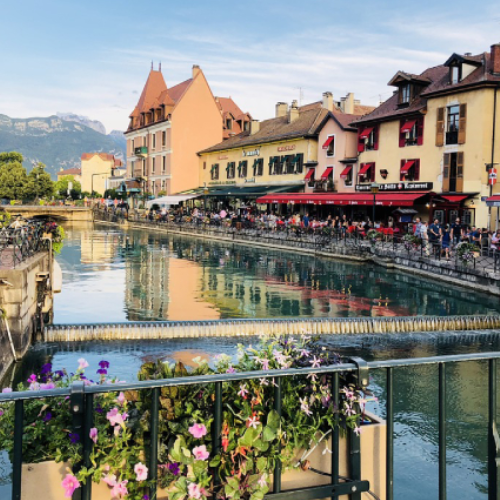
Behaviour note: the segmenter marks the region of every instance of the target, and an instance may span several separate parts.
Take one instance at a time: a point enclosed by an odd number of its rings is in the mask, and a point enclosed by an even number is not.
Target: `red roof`
[[[81,169],[79,168],[74,167],[72,168],[71,168],[57,172],[57,176],[77,175],[81,175]]]
[[[150,110],[153,106],[156,100],[162,92],[167,90],[167,87],[162,75],[161,71],[151,70],[138,102],[137,106],[139,113],[146,112]]]
[[[190,85],[192,83],[193,79],[189,79],[176,85],[172,87],[168,90],[168,94],[172,100],[176,103],[180,100],[184,93]]]
[[[266,195],[257,199],[257,203],[267,204],[270,203],[285,203],[323,205],[356,205],[373,206],[374,195],[370,193],[353,193],[301,194],[277,193]],[[418,193],[378,193],[375,198],[375,204],[378,206],[392,206],[396,207],[405,206],[413,206],[416,200],[426,195],[426,192]]]
[[[114,155],[106,153],[84,153],[80,156],[82,161],[87,161],[91,159],[95,156],[99,156],[102,160],[107,161],[112,161],[115,166],[117,161],[121,164],[120,160],[115,159]]]

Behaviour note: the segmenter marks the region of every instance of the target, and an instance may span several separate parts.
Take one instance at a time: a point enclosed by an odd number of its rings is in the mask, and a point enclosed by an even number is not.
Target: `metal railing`
[[[24,220],[16,227],[2,227],[0,230],[0,268],[14,268],[18,265],[39,252],[48,251],[49,247],[48,241],[44,239],[44,235],[47,229],[45,221]]]
[[[316,252],[354,256],[360,258],[378,257],[398,260],[403,264],[404,259],[467,274],[489,277],[500,274],[500,250],[494,249],[489,243],[478,244],[469,261],[461,258],[457,247],[451,244],[448,257],[440,242],[424,241],[416,244],[405,241],[403,235],[379,235],[379,239],[373,241],[355,232],[351,234],[330,228],[305,228],[285,226],[271,227],[260,224],[215,221],[205,222],[201,220],[182,217],[168,218],[155,218],[151,219],[131,213],[128,220],[143,227],[160,228],[182,232],[226,238],[236,241],[250,241],[259,243],[274,244],[291,248],[307,249]]]
[[[394,476],[394,382],[397,377],[398,369],[434,365],[438,367],[438,464],[439,477],[438,484],[439,500],[447,500],[447,381],[446,377],[447,367],[452,363],[487,361],[488,413],[488,450],[486,459],[488,466],[488,500],[500,500],[500,482],[498,473],[500,445],[496,424],[497,394],[496,373],[500,352],[482,353],[366,362],[360,358],[353,358],[346,363],[315,368],[291,369],[197,376],[147,381],[109,385],[85,386],[83,382],[75,382],[70,388],[47,390],[42,392],[32,391],[0,394],[0,403],[13,402],[15,406],[12,489],[12,500],[21,500],[23,451],[24,403],[30,400],[69,397],[71,410],[73,414],[73,432],[83,436],[83,459],[80,466],[90,467],[90,457],[93,445],[89,430],[93,427],[94,396],[116,391],[150,391],[152,395],[150,411],[151,441],[149,445],[149,479],[153,484],[150,493],[150,499],[156,499],[158,460],[158,436],[161,388],[200,385],[209,386],[212,391],[214,404],[214,422],[212,428],[212,443],[214,456],[221,452],[223,383],[266,378],[276,379],[272,407],[281,417],[281,380],[286,377],[322,374],[330,376],[334,401],[338,406],[340,372],[357,374],[358,384],[362,387],[368,386],[369,374],[374,371],[385,371],[386,399],[386,499],[394,500],[394,483],[398,480]],[[274,471],[273,492],[264,497],[269,500],[310,500],[328,497],[337,498],[341,495],[349,495],[352,500],[361,500],[361,493],[370,490],[369,482],[362,479],[360,438],[353,432],[348,433],[349,479],[339,477],[339,426],[334,424],[332,439],[332,467],[330,476],[331,480],[329,485],[283,491],[281,487],[281,463],[277,462]],[[92,500],[91,482],[87,481],[81,491],[81,500]],[[73,496],[74,500],[80,496],[78,489]],[[457,424],[457,416],[453,415],[453,422]]]

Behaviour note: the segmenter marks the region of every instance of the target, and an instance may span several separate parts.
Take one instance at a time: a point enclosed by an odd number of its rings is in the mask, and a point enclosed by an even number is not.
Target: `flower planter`
[[[385,482],[386,464],[386,423],[374,415],[368,415],[372,423],[362,426],[361,439],[361,479],[370,481],[370,490],[382,500],[386,498]],[[22,491],[21,500],[32,500],[36,498],[47,500],[66,500],[61,483],[67,472],[67,464],[49,461],[35,464],[23,464],[22,477]],[[282,475],[282,491],[298,488],[302,488],[325,485],[330,483],[330,478],[316,473],[310,470],[304,471],[300,469],[288,471]],[[312,468],[328,473],[331,473],[331,456],[328,452],[324,454],[326,439],[307,458]],[[340,461],[339,466],[339,475],[349,477],[347,443],[345,438],[341,438],[339,452]],[[102,481],[100,484],[92,484],[92,500],[110,500],[110,488]],[[168,491],[159,489],[157,500],[168,500]],[[328,448],[331,449],[331,437],[328,441]],[[362,498],[369,498],[366,492]],[[296,457],[302,456],[300,451]]]

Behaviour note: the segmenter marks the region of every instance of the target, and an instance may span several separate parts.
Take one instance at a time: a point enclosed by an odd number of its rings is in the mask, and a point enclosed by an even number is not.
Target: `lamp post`
[[[372,182],[370,187],[373,195],[373,213],[372,215],[373,217],[372,221],[373,225],[373,229],[375,226],[375,219],[376,199],[376,195],[379,191],[379,184],[375,183],[377,182]]]
[[[207,195],[209,192],[208,188],[205,187],[203,191],[204,197],[204,205],[205,217],[207,213]]]

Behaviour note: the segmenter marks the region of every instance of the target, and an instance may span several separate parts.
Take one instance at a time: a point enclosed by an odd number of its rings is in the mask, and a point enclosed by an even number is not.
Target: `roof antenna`
[[[151,61],[151,70],[153,70],[153,61]]]
[[[159,66],[159,70],[161,73],[161,62],[160,60]]]

